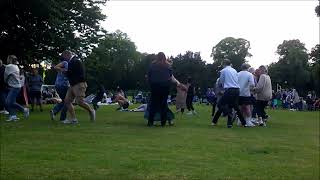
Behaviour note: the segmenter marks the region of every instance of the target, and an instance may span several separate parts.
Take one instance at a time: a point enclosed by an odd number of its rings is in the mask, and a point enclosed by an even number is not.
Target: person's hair
[[[165,54],[163,52],[159,52],[156,56],[155,61],[154,59],[153,63],[157,63],[158,64],[170,66],[170,64],[167,60]]]
[[[243,63],[241,66],[241,70],[248,70],[250,67],[250,65],[246,63]]]
[[[247,70],[251,73],[254,73],[255,71],[256,70],[252,67],[251,67]]]
[[[267,67],[263,65],[262,65],[258,68],[262,71],[260,72],[263,73],[267,74],[268,72]]]
[[[16,56],[14,55],[9,55],[7,58],[7,63],[10,64],[18,64],[18,60]]]
[[[72,54],[72,52],[68,50],[64,50],[61,54],[61,57],[65,57],[73,55]]]
[[[224,59],[223,61],[223,65],[228,66],[232,65],[231,64],[231,61],[228,59]]]

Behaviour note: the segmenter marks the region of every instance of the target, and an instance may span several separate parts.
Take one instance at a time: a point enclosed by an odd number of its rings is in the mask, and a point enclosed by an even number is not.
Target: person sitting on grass
[[[123,94],[119,93],[116,95],[115,94],[114,101],[118,103],[120,107],[116,110],[127,110],[129,106],[129,102],[128,99],[123,96]]]

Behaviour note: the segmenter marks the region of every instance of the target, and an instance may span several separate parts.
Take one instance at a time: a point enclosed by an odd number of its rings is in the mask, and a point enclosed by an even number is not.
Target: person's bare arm
[[[62,62],[58,64],[54,67],[55,70],[62,71],[62,72],[67,71],[64,67],[64,63]]]
[[[178,86],[180,86],[180,82],[172,75],[171,77],[171,81],[177,85]]]

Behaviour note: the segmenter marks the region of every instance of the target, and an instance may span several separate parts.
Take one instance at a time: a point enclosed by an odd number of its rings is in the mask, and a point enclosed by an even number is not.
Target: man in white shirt
[[[250,67],[250,65],[245,63],[241,65],[241,70],[238,74],[239,83],[240,89],[239,103],[241,112],[244,117],[246,121],[247,125],[251,126],[255,126],[254,125],[251,121],[251,114],[250,105],[252,105],[251,90],[254,88],[255,84],[253,75],[248,70]],[[240,124],[239,121],[238,124]]]
[[[235,110],[237,114],[239,119],[244,127],[248,127],[247,126],[246,122],[241,114],[238,105],[238,100],[240,91],[239,89],[238,74],[236,70],[231,67],[231,61],[227,59],[223,61],[223,63],[224,69],[221,70],[220,77],[220,81],[225,91],[218,105],[219,109],[216,113],[212,120],[212,125],[214,126],[216,125],[218,120],[222,113],[223,112],[228,115],[228,118],[227,127],[230,128],[232,127],[233,121],[232,109],[234,109]]]

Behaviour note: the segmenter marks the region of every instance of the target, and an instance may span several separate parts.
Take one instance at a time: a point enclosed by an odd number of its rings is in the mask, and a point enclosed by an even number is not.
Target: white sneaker
[[[93,123],[96,119],[96,111],[94,110],[93,109],[90,113],[90,119]]]
[[[8,115],[9,113],[9,112],[5,110],[1,110],[0,113],[1,114]]]
[[[30,113],[28,108],[24,108],[24,115],[25,119],[29,118]]]
[[[240,118],[236,118],[237,122],[237,126],[242,126],[242,124],[240,120],[238,119]]]
[[[250,120],[253,124],[257,124],[258,119],[256,118],[251,118]]]
[[[11,116],[10,116],[8,120],[5,121],[9,122],[13,122],[19,120],[19,118],[15,115]]]
[[[216,124],[212,122],[211,125],[212,126],[216,126]]]
[[[190,112],[186,113],[186,115],[193,115],[192,111],[188,111]]]
[[[64,124],[71,124],[73,122],[67,119],[63,121],[60,121]]]
[[[250,121],[252,120],[246,120],[246,123],[248,127],[254,127],[255,125]]]

